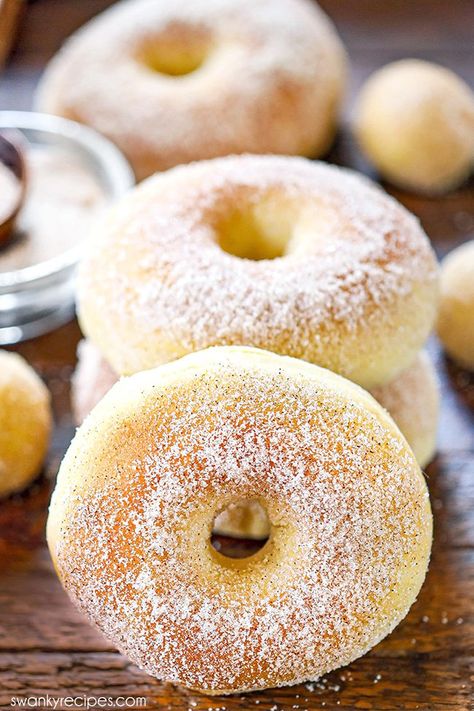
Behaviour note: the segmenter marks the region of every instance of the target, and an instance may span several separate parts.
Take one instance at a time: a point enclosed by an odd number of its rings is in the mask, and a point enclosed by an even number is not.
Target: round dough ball
[[[431,193],[442,193],[459,185],[470,173],[474,160],[474,96],[468,85],[449,69],[424,61],[407,59],[390,64],[375,72],[364,85],[357,101],[354,125],[355,133],[361,148],[383,177],[397,185],[416,192]]]
[[[240,500],[230,504],[217,515],[214,521],[213,528],[213,532],[217,534],[234,538],[239,538],[257,540],[264,540],[268,538],[270,534],[270,523],[265,510],[258,501],[252,501]]]
[[[474,370],[474,240],[473,240],[453,250],[443,261],[441,273],[441,295],[438,322],[438,334],[444,347],[451,357],[464,367],[470,370]]]
[[[39,473],[47,451],[52,420],[49,391],[39,377],[23,358],[14,353],[0,350],[0,496],[5,496],[22,489]]]

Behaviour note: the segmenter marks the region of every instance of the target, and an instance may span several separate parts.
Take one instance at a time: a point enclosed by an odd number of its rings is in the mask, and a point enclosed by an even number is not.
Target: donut
[[[376,71],[365,83],[358,98],[355,109],[354,130],[361,149],[384,178],[401,187],[420,193],[436,194],[446,192],[456,187],[468,177],[474,162],[474,95],[469,86],[451,71],[441,66],[425,61],[409,59],[392,63]]]
[[[469,370],[474,371],[474,239],[451,251],[442,263],[440,307],[437,326],[438,334],[447,353],[460,365]]]
[[[35,372],[23,358],[15,353],[0,350],[0,497],[5,497],[26,487],[36,476],[42,467],[48,446],[52,420],[49,391]]]
[[[386,386],[374,388],[371,394],[389,413],[412,449],[420,467],[424,468],[432,459],[436,450],[436,438],[439,414],[439,388],[436,373],[429,356],[424,352],[418,354],[413,364]],[[117,381],[118,377],[90,341],[82,340],[78,352],[78,365],[73,377],[72,388],[72,399],[76,422],[79,426],[89,413]],[[261,540],[269,537],[269,522],[265,511],[257,501],[240,500],[232,503],[216,516],[213,527],[213,532],[226,536]]]
[[[71,407],[76,424],[80,425],[89,413],[117,381],[118,377],[97,349],[90,341],[83,340],[79,343],[77,352],[78,360],[71,381]]]
[[[423,352],[418,354],[413,364],[390,383],[372,390],[371,394],[389,413],[412,449],[420,467],[425,467],[432,459],[436,450],[436,438],[439,415],[439,388],[435,369],[427,353]],[[236,538],[244,538],[260,540],[268,538],[269,532],[269,522],[265,511],[257,501],[240,500],[229,505],[216,517],[213,529],[215,533]]]
[[[315,3],[308,0],[163,0],[129,0],[118,3],[93,20],[73,36],[49,65],[40,83],[36,103],[39,109],[90,125],[113,141],[127,156],[139,179],[181,163],[241,152],[293,154],[320,156],[328,149],[333,139],[345,84],[346,64],[345,52],[331,22]]]
[[[420,467],[424,468],[434,457],[439,413],[439,389],[435,369],[427,353],[421,351],[410,366],[387,385],[374,388],[370,393],[389,413],[412,449]],[[88,414],[118,380],[117,376],[91,341],[82,340],[78,350],[78,364],[72,379],[72,401],[76,424],[80,425]],[[232,523],[233,533],[239,536],[253,538],[265,537],[267,529],[258,519],[263,518],[258,516],[261,507],[255,506],[250,501],[250,506],[232,505],[231,512],[219,517],[219,533],[230,534],[229,524],[223,523],[231,516],[236,523]],[[251,509],[251,515],[247,514],[246,508]]]
[[[93,343],[84,339],[78,345],[78,362],[71,381],[71,401],[74,418],[77,425],[81,425],[91,411],[119,379]],[[213,531],[222,535],[227,535],[235,538],[266,539],[269,534],[269,522],[265,511],[257,501],[237,501],[217,515],[214,522]]]
[[[436,438],[439,418],[440,400],[438,379],[432,361],[426,352],[420,352],[410,366],[389,384],[372,389],[371,394],[390,414],[411,447],[420,467],[424,468],[433,459],[436,449]]]
[[[386,636],[405,615],[418,594],[426,573],[432,537],[432,519],[426,483],[410,448],[387,413],[363,389],[333,373],[302,361],[243,346],[209,349],[119,381],[101,401],[79,429],[61,465],[47,525],[47,539],[56,570],[71,599],[125,656],[155,677],[209,693],[235,693],[301,682],[353,661]],[[272,531],[268,542],[253,556],[236,561],[217,552],[209,542],[213,519],[228,503],[242,498],[257,499],[268,513]]]
[[[130,192],[115,208],[92,240],[91,250],[81,264],[78,289],[78,311],[82,328],[117,373],[123,376],[156,366],[194,351],[217,345],[249,345],[308,360],[341,374],[367,388],[387,383],[411,363],[434,323],[437,304],[437,262],[428,240],[416,219],[380,189],[356,173],[302,158],[246,155],[216,159],[178,167],[152,177]]]

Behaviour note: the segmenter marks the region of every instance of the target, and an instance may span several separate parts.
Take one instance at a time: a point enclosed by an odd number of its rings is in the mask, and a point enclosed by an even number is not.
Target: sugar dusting
[[[144,182],[120,207],[103,230],[89,259],[84,263],[80,288],[80,310],[85,330],[118,372],[129,373],[211,345],[252,345],[311,361],[340,373],[369,388],[387,381],[411,362],[426,337],[434,319],[437,276],[436,259],[417,220],[400,205],[368,181],[350,171],[297,158],[238,156],[178,168]],[[231,211],[269,203],[277,222],[288,211],[293,228],[285,257],[254,262],[224,253],[218,244],[217,225]]]
[[[148,0],[118,3],[76,33],[52,62],[40,85],[39,108],[87,123],[116,142],[128,156],[140,178],[159,170],[197,159],[242,152],[303,154],[323,151],[332,136],[345,78],[344,51],[331,23],[314,3],[304,0],[183,0],[173,2]],[[172,77],[153,72],[138,58],[146,49],[193,46],[196,42],[203,44],[207,57],[201,68],[188,76]]]
[[[426,352],[421,352],[410,367],[388,386],[373,389],[372,394],[383,406],[390,413],[403,413],[412,429],[416,424],[416,428],[420,434],[434,431],[438,414],[437,391],[437,377],[429,356]],[[416,418],[416,422],[410,420],[410,416]],[[399,427],[403,432],[403,427],[400,422]]]
[[[439,415],[439,386],[434,368],[427,353],[421,351],[412,364],[387,385],[375,388],[370,392],[389,413],[409,443],[421,467],[425,466],[431,458],[436,444],[436,433]],[[78,351],[78,364],[72,380],[72,401],[77,425],[81,424],[87,415],[119,378],[91,341],[85,340],[80,343]],[[265,521],[261,518],[258,506],[253,507],[253,517],[242,517],[248,509],[234,505],[218,518],[218,529],[221,533],[225,530],[246,531],[246,537],[264,537]]]
[[[52,504],[52,516],[63,502],[68,512],[52,545],[64,585],[75,602],[127,656],[148,672],[160,678],[211,691],[249,690],[315,679],[363,654],[397,624],[413,601],[423,580],[429,549],[430,519],[427,489],[408,448],[382,416],[375,416],[355,398],[339,394],[331,383],[290,372],[279,358],[273,369],[247,366],[244,355],[229,357],[216,354],[199,366],[199,356],[189,356],[189,374],[160,387],[157,375],[146,373],[119,382],[86,421],[64,462]],[[274,544],[246,570],[228,570],[212,557],[208,540],[214,512],[226,501],[243,497],[263,499],[273,526]],[[139,398],[130,412],[121,407],[127,398]],[[76,470],[74,486],[66,480]]]
[[[71,398],[73,414],[76,424],[81,424],[88,414],[117,381],[118,377],[97,349],[88,340],[81,340],[78,346],[77,353],[78,362],[71,379]]]
[[[421,467],[425,467],[433,457],[436,446],[436,435],[438,426],[440,403],[439,385],[435,369],[427,353],[422,351],[417,356],[412,364],[388,385],[372,389],[371,393],[382,406],[391,414],[399,428],[406,438],[413,450]]]

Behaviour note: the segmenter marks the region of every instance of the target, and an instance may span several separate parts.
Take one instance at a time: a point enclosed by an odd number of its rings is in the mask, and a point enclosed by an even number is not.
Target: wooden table
[[[13,696],[145,696],[148,709],[255,709],[280,711],[294,709],[384,709],[465,710],[473,708],[474,654],[474,379],[444,360],[434,339],[430,345],[442,383],[442,410],[438,455],[427,471],[435,518],[435,541],[429,574],[419,598],[409,614],[392,635],[351,666],[330,674],[317,684],[226,698],[205,697],[152,680],[133,666],[92,629],[72,607],[54,575],[44,540],[46,507],[57,466],[73,432],[69,402],[69,380],[75,360],[75,348],[81,332],[74,322],[49,335],[20,345],[17,349],[40,371],[53,393],[56,426],[45,474],[25,493],[0,503],[0,707],[9,708]],[[472,81],[474,3],[457,0],[438,2],[324,0],[323,5],[333,17],[350,51],[353,72],[347,117],[352,97],[363,78],[379,64],[404,56],[419,56],[442,62]],[[41,67],[67,33],[107,4],[104,0],[39,0],[29,7],[15,53],[0,82],[0,108],[27,108]],[[472,184],[447,197],[434,201],[391,191],[420,217],[439,254],[474,236],[473,192]],[[345,128],[329,159],[366,170]]]

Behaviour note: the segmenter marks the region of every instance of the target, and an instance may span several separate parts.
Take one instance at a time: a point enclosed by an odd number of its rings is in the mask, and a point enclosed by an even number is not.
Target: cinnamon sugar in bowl
[[[133,174],[126,160],[115,146],[91,129],[62,118],[30,112],[0,111],[0,129],[17,129],[25,138],[25,155],[27,174],[27,194],[10,240],[0,246],[0,345],[10,344],[45,333],[70,319],[74,312],[75,270],[91,228],[108,204],[122,195],[134,184]]]

